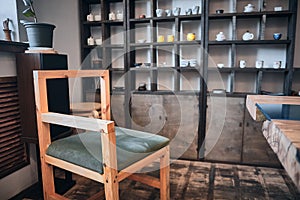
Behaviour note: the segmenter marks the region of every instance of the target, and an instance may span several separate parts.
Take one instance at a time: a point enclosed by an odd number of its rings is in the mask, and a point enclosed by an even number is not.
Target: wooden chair
[[[116,127],[113,121],[110,121],[110,108],[109,71],[105,70],[51,70],[47,71],[33,71],[34,82],[39,142],[43,187],[44,199],[67,199],[55,193],[53,170],[53,165],[104,184],[104,189],[106,200],[112,200],[119,199],[119,182],[127,178],[141,182],[160,189],[160,198],[164,200],[169,199],[169,139],[153,134]],[[91,118],[48,112],[46,79],[73,78],[79,77],[100,77],[101,83],[101,113],[102,119]],[[74,135],[51,142],[49,124],[55,124],[75,128],[87,130],[87,132]],[[142,168],[157,160],[160,160],[160,178],[155,178],[149,175],[137,173]],[[140,148],[144,143],[148,144]],[[96,152],[90,152],[92,148]]]

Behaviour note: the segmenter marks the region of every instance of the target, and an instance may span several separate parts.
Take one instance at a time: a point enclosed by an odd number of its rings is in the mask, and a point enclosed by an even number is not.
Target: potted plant
[[[34,22],[24,21],[22,22],[26,30],[30,48],[31,47],[37,47],[42,48],[40,47],[47,48],[52,48],[53,38],[53,31],[55,27],[56,26],[51,24],[45,23],[39,23],[33,6],[33,0],[23,0],[24,5],[27,7],[23,12],[24,17],[34,18]]]

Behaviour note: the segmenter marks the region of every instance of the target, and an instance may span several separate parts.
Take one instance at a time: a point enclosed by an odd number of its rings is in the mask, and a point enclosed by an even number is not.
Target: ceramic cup
[[[197,60],[195,59],[191,59],[189,60],[190,64],[191,67],[195,67],[197,64]]]
[[[245,68],[246,66],[246,61],[244,60],[240,60],[239,65],[240,68]]]
[[[247,31],[243,34],[242,39],[245,41],[253,40],[254,38],[254,34],[249,32],[250,31]]]
[[[279,7],[274,7],[274,11],[282,11],[282,7],[278,6]]]
[[[162,17],[165,13],[166,12],[162,9],[156,9],[156,13],[157,17]]]
[[[143,19],[141,18],[146,18],[146,15],[143,14],[138,17],[140,18]]]
[[[102,39],[95,39],[96,46],[97,45],[102,45]]]
[[[201,7],[197,6],[193,6],[192,11],[193,16],[194,15],[199,14],[199,8]]]
[[[186,10],[186,15],[191,15],[192,13],[192,9],[190,8]]]
[[[277,69],[281,67],[281,61],[274,61],[273,66],[274,69]]]
[[[176,7],[175,9],[174,7],[173,14],[175,16],[179,16],[181,12],[181,8],[180,7]]]
[[[168,35],[167,37],[167,41],[170,42],[174,42],[174,35]]]
[[[264,61],[260,60],[257,60],[255,64],[255,67],[258,68],[262,68],[263,66]]]
[[[171,9],[167,9],[166,11],[165,9],[165,12],[168,17],[172,16],[172,10]]]
[[[196,37],[195,33],[188,33],[187,35],[187,39],[188,41],[192,41],[196,39]]]
[[[218,63],[217,66],[219,68],[223,68],[224,66],[224,64],[222,63]]]
[[[187,67],[189,64],[189,60],[183,59],[182,58],[180,65],[182,67]]]
[[[92,15],[91,13],[87,15],[87,21],[94,21],[94,18],[93,13]]]
[[[217,11],[216,9],[216,14],[220,14],[224,13],[224,10],[222,9],[218,9]]]
[[[95,21],[101,21],[101,15],[95,15],[94,18]]]
[[[157,42],[164,42],[165,40],[164,36],[162,35],[158,35],[157,40]]]
[[[274,40],[280,40],[282,36],[282,34],[280,33],[274,33],[273,36]]]

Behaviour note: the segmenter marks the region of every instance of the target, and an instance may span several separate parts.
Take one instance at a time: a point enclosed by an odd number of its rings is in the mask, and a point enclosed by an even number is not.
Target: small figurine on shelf
[[[112,21],[116,20],[116,16],[114,12],[110,12],[109,15],[109,20],[114,20]]]
[[[87,44],[90,45],[95,45],[95,41],[93,37],[91,35],[87,40]]]
[[[10,21],[8,17],[7,19],[3,21],[3,30],[5,34],[5,40],[10,41],[11,41],[11,30],[9,30],[9,21]]]

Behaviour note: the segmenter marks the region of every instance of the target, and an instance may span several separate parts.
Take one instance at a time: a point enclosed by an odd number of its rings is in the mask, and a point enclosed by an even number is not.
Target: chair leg
[[[49,196],[55,195],[54,175],[53,170],[53,166],[46,164],[42,159],[41,163],[42,173],[43,191],[44,199],[47,200],[51,199],[51,197]]]
[[[119,200],[119,183],[115,175],[113,178],[112,176],[108,176],[104,182],[105,198],[107,200]]]
[[[163,200],[169,200],[170,198],[170,184],[169,180],[170,166],[169,159],[170,155],[169,150],[169,146],[166,147],[166,152],[163,157],[160,158],[160,199]]]

